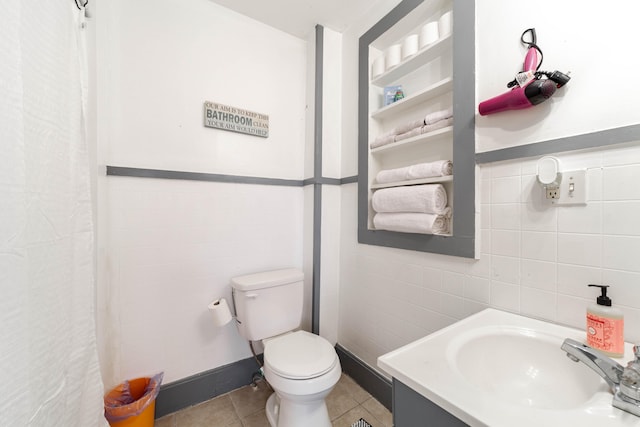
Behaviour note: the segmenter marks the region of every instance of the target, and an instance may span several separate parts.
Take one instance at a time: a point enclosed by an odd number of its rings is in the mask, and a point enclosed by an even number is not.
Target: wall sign
[[[204,126],[268,138],[269,134],[269,115],[258,113],[250,111],[213,102],[204,102]]]

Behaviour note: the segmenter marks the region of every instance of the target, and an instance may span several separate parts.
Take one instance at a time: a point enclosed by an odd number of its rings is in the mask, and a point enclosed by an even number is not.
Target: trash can
[[[144,377],[126,381],[107,393],[104,398],[105,416],[111,427],[154,427],[155,405],[155,400],[159,392],[161,382],[164,373],[161,373],[150,378]]]

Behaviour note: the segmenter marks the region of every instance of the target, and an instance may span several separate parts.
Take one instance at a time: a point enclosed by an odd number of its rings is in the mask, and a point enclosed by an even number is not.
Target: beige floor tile
[[[350,395],[359,403],[361,403],[371,398],[371,395],[359,385],[350,377],[344,374],[343,373],[339,382],[336,387],[340,387],[345,388]]]
[[[243,427],[270,427],[266,414],[264,409],[242,419],[242,423]]]
[[[256,389],[250,386],[246,386],[231,392],[229,396],[237,413],[239,418],[243,419],[247,416],[264,409],[268,398],[273,392],[266,382],[262,381],[258,383]]]
[[[157,420],[154,427],[270,427],[265,412],[266,399],[273,392],[266,384],[261,382],[256,390],[248,386],[241,388],[198,405],[177,412]],[[351,378],[343,374],[335,388],[326,399],[327,406],[333,427],[349,427],[362,417],[374,427],[392,427],[391,413],[381,404],[374,399]]]
[[[372,414],[377,420],[381,422],[384,427],[392,427],[393,424],[391,412],[383,405],[374,398],[371,398],[362,403],[362,407]]]
[[[154,425],[154,427],[175,427],[175,414],[171,414],[155,420]]]
[[[225,427],[235,424],[240,425],[240,420],[236,413],[231,400],[228,394],[213,399],[198,405],[180,411],[176,413],[176,427],[199,427],[206,426]]]
[[[326,403],[330,419],[333,420],[341,416],[352,409],[358,406],[358,402],[350,395],[349,389],[339,382],[336,386],[326,398]]]

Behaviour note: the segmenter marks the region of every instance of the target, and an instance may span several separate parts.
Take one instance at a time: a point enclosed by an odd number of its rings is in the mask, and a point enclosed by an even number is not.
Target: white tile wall
[[[355,233],[342,232],[342,259],[365,258],[366,265],[357,266],[343,261],[341,269],[340,320],[339,343],[374,367],[378,356],[410,341],[415,334],[427,334],[486,307],[493,307],[583,329],[586,306],[595,300],[597,292],[587,287],[589,283],[608,284],[613,302],[625,312],[627,341],[640,341],[640,184],[640,144],[627,144],[605,149],[556,155],[567,170],[587,169],[589,203],[585,206],[553,206],[543,199],[543,192],[535,180],[535,158],[483,165],[480,172],[481,258],[473,260],[357,244]],[[356,226],[356,184],[343,186],[342,206],[343,224],[352,231]]]

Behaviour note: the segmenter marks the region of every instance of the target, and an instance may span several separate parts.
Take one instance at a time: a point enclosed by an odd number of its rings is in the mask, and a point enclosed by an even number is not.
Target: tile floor
[[[265,405],[271,391],[264,382],[260,382],[256,391],[250,386],[246,386],[197,405],[179,411],[156,420],[155,427],[270,427],[265,414]],[[380,403],[358,385],[348,376],[343,373],[341,379],[326,400],[329,414],[333,427],[349,427],[355,422],[362,418],[374,427],[392,427],[392,417],[390,412]]]

